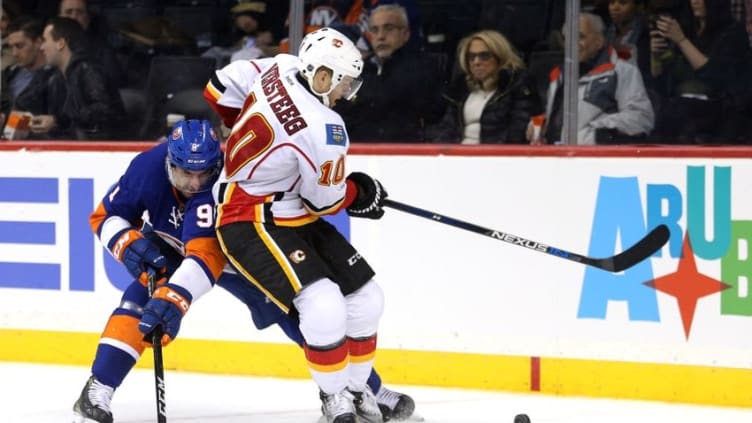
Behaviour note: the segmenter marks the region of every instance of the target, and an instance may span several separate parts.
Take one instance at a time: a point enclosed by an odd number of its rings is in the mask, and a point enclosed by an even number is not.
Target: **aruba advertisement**
[[[692,339],[692,328],[698,317],[696,311],[699,302],[710,296],[720,295],[720,307],[716,312],[722,316],[752,316],[752,299],[747,284],[752,278],[752,267],[748,247],[752,238],[752,220],[752,216],[732,216],[732,168],[728,166],[686,166],[685,187],[653,179],[646,181],[638,176],[626,177],[601,176],[598,185],[588,255],[595,257],[609,256],[629,247],[657,225],[665,224],[670,228],[671,236],[667,245],[652,257],[619,274],[588,267],[585,272],[577,315],[578,319],[608,319],[609,302],[617,301],[626,302],[630,321],[661,322],[663,316],[659,307],[659,296],[669,296],[675,298],[676,306],[672,312],[680,315],[684,339],[689,343]],[[657,260],[670,260],[676,263],[672,272],[659,274],[653,270]],[[713,261],[720,268],[720,272],[710,273],[698,269],[698,260]]]

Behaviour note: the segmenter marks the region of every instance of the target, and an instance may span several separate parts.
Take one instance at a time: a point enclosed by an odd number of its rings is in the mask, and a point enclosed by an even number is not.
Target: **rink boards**
[[[661,253],[620,274],[611,274],[393,210],[380,221],[351,220],[339,215],[334,221],[377,271],[377,279],[386,294],[386,307],[379,334],[378,368],[389,383],[412,384],[751,406],[752,309],[749,242],[752,237],[752,173],[748,150],[739,148],[640,148],[546,149],[439,146],[357,146],[349,160],[349,169],[368,172],[382,181],[391,198],[570,251],[600,257],[620,252],[660,222],[669,225],[673,236]],[[55,144],[42,149],[20,150],[13,144],[0,144],[0,330],[0,360],[89,365],[99,333],[128,279],[125,273],[97,244],[88,227],[88,214],[144,144]],[[255,331],[246,309],[219,288],[196,302],[184,320],[179,339],[164,351],[167,369],[293,377],[308,377],[300,349],[289,344],[278,329]]]

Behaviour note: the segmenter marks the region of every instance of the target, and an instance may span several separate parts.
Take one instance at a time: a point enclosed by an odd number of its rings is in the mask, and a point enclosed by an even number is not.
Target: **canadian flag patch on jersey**
[[[342,146],[346,145],[347,139],[344,127],[340,125],[336,124],[326,124],[327,139],[326,144],[331,145],[335,145]]]

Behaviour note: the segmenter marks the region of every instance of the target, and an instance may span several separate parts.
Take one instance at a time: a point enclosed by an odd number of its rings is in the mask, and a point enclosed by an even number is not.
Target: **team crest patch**
[[[296,250],[289,254],[289,257],[294,263],[298,264],[305,260],[306,258],[306,254],[301,250]]]
[[[326,124],[327,139],[326,144],[331,145],[337,145],[342,146],[346,145],[347,139],[344,127],[340,125],[334,124]]]

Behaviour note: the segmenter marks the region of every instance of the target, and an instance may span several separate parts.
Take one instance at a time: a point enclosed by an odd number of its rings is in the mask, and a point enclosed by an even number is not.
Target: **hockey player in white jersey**
[[[203,94],[205,99],[220,117],[224,125],[228,128],[232,127],[250,92],[253,85],[264,70],[271,66],[274,62],[274,57],[249,60],[237,60],[216,71],[206,85]]]
[[[275,63],[275,58],[261,58],[263,59],[243,60],[235,61],[216,71],[206,85],[203,96],[228,128],[232,127],[253,87],[253,83],[258,79],[263,72]],[[385,421],[390,420],[404,421],[414,416],[415,402],[409,395],[392,390],[383,385],[379,374],[374,368],[368,379],[368,385],[375,394]],[[298,327],[296,316],[291,319],[280,316],[277,322],[290,339],[302,346],[304,341]],[[243,294],[236,289],[229,289],[233,294],[242,300]]]
[[[383,420],[374,395],[366,384],[376,351],[376,332],[383,309],[383,293],[373,278],[374,272],[364,259],[334,227],[318,217],[345,209],[351,216],[377,219],[384,215],[382,204],[387,193],[378,181],[363,173],[346,173],[345,166],[349,142],[343,121],[331,108],[339,99],[351,99],[358,90],[363,63],[359,51],[347,37],[332,29],[324,28],[306,35],[298,56],[277,55],[253,85],[228,137],[224,170],[213,189],[218,208],[217,232],[221,247],[232,265],[251,283],[256,284],[282,311],[299,314],[300,328],[305,340],[304,351],[312,377],[319,387],[324,413],[329,423],[356,422],[356,415],[366,422],[379,422]]]

